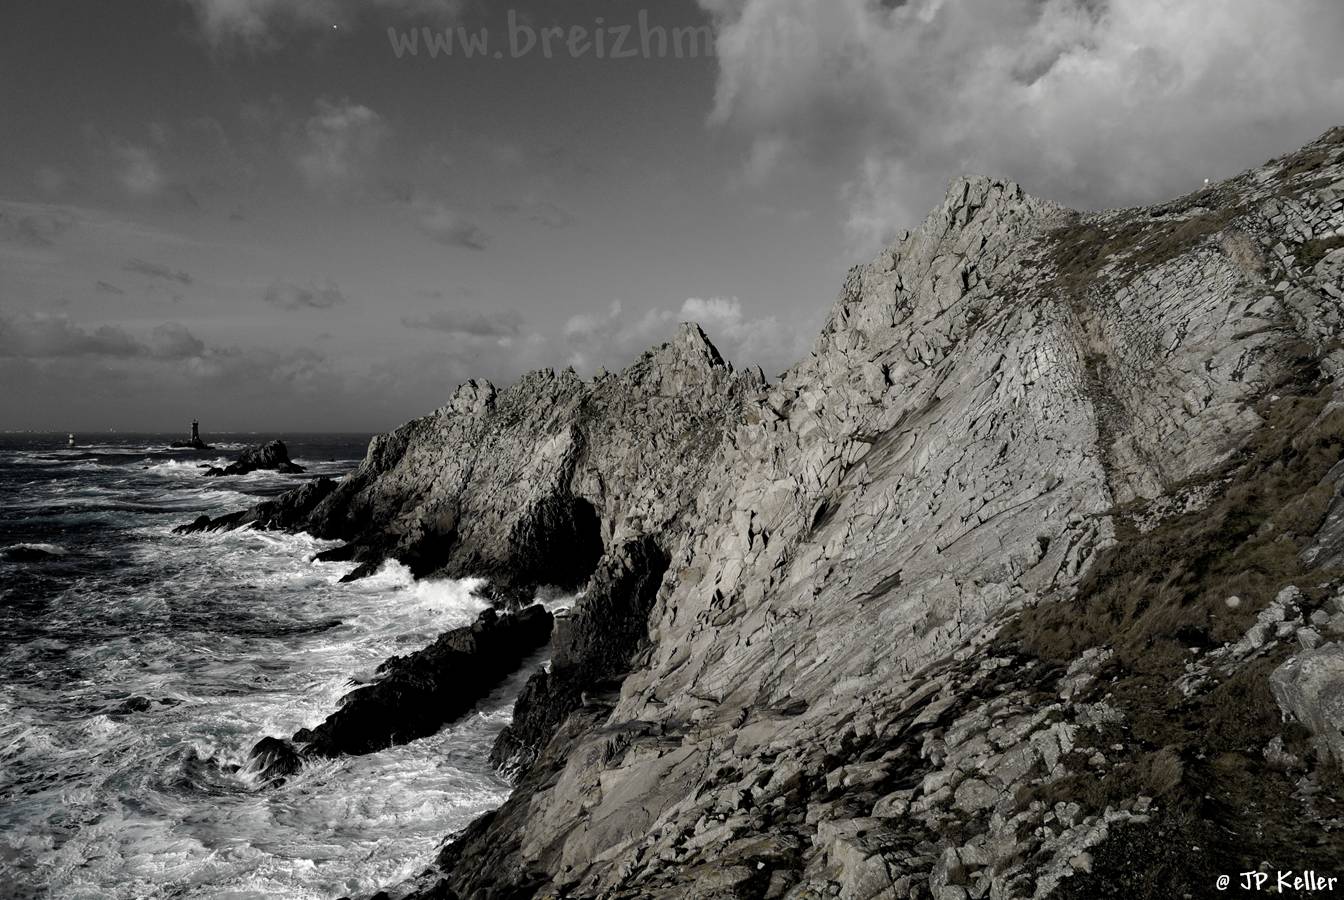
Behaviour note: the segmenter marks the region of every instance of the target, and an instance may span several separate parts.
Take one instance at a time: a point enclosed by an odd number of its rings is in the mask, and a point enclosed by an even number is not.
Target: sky
[[[0,430],[182,430],[194,416],[212,431],[385,430],[446,403],[457,383],[479,376],[504,384],[533,368],[619,369],[673,334],[677,321],[698,320],[729,360],[776,374],[805,355],[848,270],[921,221],[954,176],[972,172],[1013,179],[1031,193],[1084,209],[1157,202],[1290,151],[1344,120],[1344,4],[1331,0],[528,0],[507,4],[468,0],[5,0],[0,22]]]

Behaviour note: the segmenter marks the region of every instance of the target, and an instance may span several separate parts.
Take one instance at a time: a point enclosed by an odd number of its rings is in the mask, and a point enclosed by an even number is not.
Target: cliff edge
[[[586,382],[571,373],[532,375],[506,390],[471,382],[442,410],[375,441],[361,468],[339,484],[288,496],[229,521],[298,528],[349,542],[343,556],[368,567],[395,556],[422,574],[485,575],[506,603],[544,584],[588,587],[570,618],[556,623],[551,671],[534,676],[495,755],[518,779],[512,799],[458,836],[414,886],[414,897],[1157,897],[1210,895],[1215,876],[1260,868],[1328,870],[1343,850],[1336,822],[1344,614],[1339,566],[1344,557],[1344,417],[1336,400],[1344,287],[1344,130],[1335,130],[1296,154],[1159,207],[1083,215],[1031,197],[1013,183],[960,179],[922,226],[850,276],[809,356],[775,382],[733,370],[693,326],[622,373]]]

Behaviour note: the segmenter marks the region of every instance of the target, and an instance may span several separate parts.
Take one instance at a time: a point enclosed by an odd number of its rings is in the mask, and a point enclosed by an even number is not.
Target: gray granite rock
[[[556,629],[556,657],[578,680],[534,679],[497,761],[516,761],[514,796],[450,843],[413,897],[1045,897],[1071,879],[1094,877],[1112,830],[1150,822],[1150,797],[1087,811],[1034,798],[1051,785],[1137,752],[1123,744],[1089,744],[1115,731],[1127,712],[1104,696],[1110,650],[1100,647],[1064,672],[1004,654],[991,643],[998,627],[1028,605],[1071,602],[1106,550],[1175,516],[1196,514],[1225,487],[1207,480],[1266,426],[1260,405],[1308,359],[1328,379],[1339,377],[1343,257],[1328,245],[1344,231],[1344,204],[1329,186],[1344,177],[1344,133],[1334,132],[1297,154],[1161,207],[1080,215],[989,178],[958,179],[928,219],[869,264],[852,270],[809,356],[774,382],[732,369],[694,326],[620,373],[585,382],[572,373],[537,372],[505,390],[472,381],[441,410],[375,441],[361,467],[325,495],[282,524],[349,542],[344,558],[368,567],[396,557],[418,572],[489,577],[505,601],[541,584],[598,585]],[[1304,652],[1274,680],[1281,704],[1313,729],[1334,723],[1330,645]],[[1243,642],[1217,651],[1228,670],[1289,645],[1310,612],[1301,594],[1279,597]],[[1344,491],[1325,484],[1334,505],[1307,556],[1344,559]],[[1182,690],[1196,697],[1214,667],[1199,664]],[[634,547],[657,552],[657,567],[633,558]],[[1180,778],[1179,756],[1156,754]]]

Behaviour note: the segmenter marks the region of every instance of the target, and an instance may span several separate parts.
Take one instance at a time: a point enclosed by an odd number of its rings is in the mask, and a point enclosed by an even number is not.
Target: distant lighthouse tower
[[[175,441],[170,446],[176,449],[184,449],[207,450],[212,449],[206,444],[202,440],[199,433],[199,421],[193,419],[191,426],[190,439],[187,441]]]
[[[68,447],[74,447],[76,442],[75,441],[75,436],[72,432],[68,436]]]

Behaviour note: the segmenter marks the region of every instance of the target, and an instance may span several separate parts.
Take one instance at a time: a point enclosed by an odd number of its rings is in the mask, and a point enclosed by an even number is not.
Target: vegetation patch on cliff
[[[1216,197],[1197,194],[1189,198],[1189,208],[1168,211],[1174,216],[1190,210],[1195,213],[1183,218],[1155,219],[1156,210],[1123,215],[1115,219],[1084,221],[1077,219],[1048,233],[1045,255],[1053,270],[1052,287],[1069,303],[1082,303],[1090,289],[1102,281],[1102,271],[1112,262],[1117,263],[1116,276],[1123,280],[1141,271],[1146,271],[1187,253],[1205,239],[1225,230],[1247,210],[1239,204],[1219,205]],[[1208,202],[1214,208],[1202,210],[1201,202]]]
[[[1022,795],[1018,802],[1072,800],[1099,811],[1142,794],[1158,801],[1153,825],[1128,828],[1162,840],[1131,837],[1106,842],[1091,872],[1069,879],[1063,897],[1122,896],[1167,897],[1177,883],[1206,889],[1216,874],[1255,870],[1267,859],[1280,869],[1327,868],[1344,855],[1344,830],[1325,828],[1322,817],[1343,813],[1340,776],[1327,760],[1316,760],[1308,732],[1294,723],[1285,724],[1269,687],[1269,674],[1290,655],[1296,643],[1271,644],[1236,666],[1208,666],[1208,680],[1190,687],[1191,674],[1207,654],[1240,641],[1285,588],[1294,588],[1304,613],[1321,607],[1341,575],[1306,563],[1301,555],[1325,520],[1335,489],[1329,473],[1344,455],[1344,411],[1330,406],[1331,389],[1319,385],[1313,362],[1304,356],[1292,376],[1258,404],[1264,425],[1225,467],[1200,481],[1218,487],[1209,507],[1169,518],[1144,533],[1135,525],[1137,508],[1118,510],[1117,544],[1093,567],[1075,602],[1045,603],[1025,610],[1005,627],[998,640],[1026,656],[1063,666],[1093,647],[1114,651],[1094,690],[1096,699],[1123,711],[1124,719],[1087,732],[1067,762],[1072,774]],[[1120,879],[1137,845],[1145,847],[1146,867],[1172,878]],[[1102,772],[1086,764],[1098,752],[1108,759]]]

